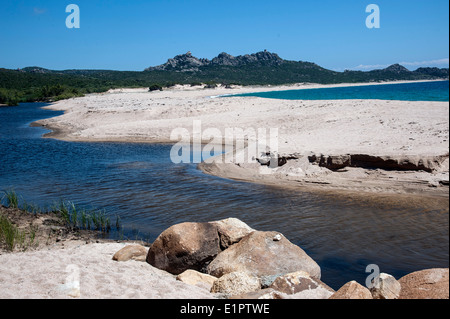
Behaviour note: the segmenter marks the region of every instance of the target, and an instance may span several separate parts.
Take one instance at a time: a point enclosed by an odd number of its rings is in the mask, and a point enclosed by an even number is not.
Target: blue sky
[[[449,0],[356,0],[236,1],[198,0],[192,1],[158,0],[1,0],[0,5],[0,68],[20,68],[28,66],[39,66],[51,69],[91,69],[142,70],[147,67],[164,63],[169,58],[190,50],[194,56],[212,59],[221,52],[237,55],[257,52],[265,49],[277,53],[284,59],[314,62],[326,68],[342,71],[346,69],[360,69],[365,70],[384,67],[394,63],[401,63],[411,69],[426,66],[449,67]],[[81,27],[77,29],[67,29],[65,21],[68,15],[65,11],[66,6],[73,3],[79,6]],[[365,22],[369,13],[365,12],[366,6],[372,3],[379,5],[381,27],[377,29],[367,29]]]

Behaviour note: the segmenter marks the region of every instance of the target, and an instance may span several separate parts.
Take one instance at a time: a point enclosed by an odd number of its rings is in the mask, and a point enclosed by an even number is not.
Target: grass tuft
[[[19,198],[15,191],[12,189],[8,190],[3,191],[4,195],[2,196],[1,201],[2,202],[6,201],[5,206],[11,208],[18,208],[19,206]]]
[[[96,209],[89,210],[82,208],[78,207],[75,203],[68,201],[61,201],[57,203],[54,203],[51,209],[52,212],[55,213],[61,217],[67,226],[75,229],[96,230],[108,233],[111,229],[111,223],[110,218],[104,210],[94,210]],[[120,229],[120,223],[118,218],[116,221],[116,227]]]
[[[36,228],[30,226],[30,230],[29,234],[21,230],[8,219],[4,216],[0,214],[0,244],[5,246],[7,251],[13,251],[18,248],[24,251],[29,247],[34,245],[36,237]]]

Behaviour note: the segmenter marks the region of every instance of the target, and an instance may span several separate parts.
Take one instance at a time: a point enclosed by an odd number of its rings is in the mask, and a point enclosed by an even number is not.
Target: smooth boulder
[[[386,273],[382,273],[374,279],[374,285],[370,289],[372,295],[374,299],[398,299],[400,295],[401,289],[401,285],[394,277]]]
[[[189,269],[180,274],[176,277],[176,280],[183,282],[190,285],[201,287],[203,287],[209,291],[210,291],[213,285],[213,284],[217,279],[217,278],[207,274],[201,273],[197,271]]]
[[[260,290],[261,286],[259,278],[251,275],[245,272],[233,272],[225,275],[215,281],[211,289],[211,293],[219,293],[224,295],[228,297],[230,296],[243,294]]]
[[[219,243],[220,241],[216,225],[209,223],[196,223],[188,222],[172,226],[161,233],[151,246],[147,255],[146,261],[154,267],[164,270],[176,275],[180,274],[188,269],[200,271],[206,267],[210,261],[214,259],[221,250]]]
[[[281,234],[277,232],[272,232],[254,231],[243,238],[237,243],[222,252],[210,263],[206,269],[208,273],[216,277],[220,277],[226,274],[238,271],[247,272],[261,279],[263,288],[269,286],[279,276],[301,270],[308,272],[312,278],[320,279],[321,272],[318,264],[299,247],[293,244]]]
[[[134,245],[128,245],[121,249],[115,253],[112,259],[116,261],[126,261],[130,260],[145,261],[146,257],[148,251],[146,247],[136,244],[132,244]]]

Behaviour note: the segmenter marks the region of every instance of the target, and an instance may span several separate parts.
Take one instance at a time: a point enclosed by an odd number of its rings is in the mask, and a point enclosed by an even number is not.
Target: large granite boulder
[[[277,232],[272,232],[254,231],[243,238],[237,243],[222,251],[206,268],[206,272],[216,277],[220,277],[226,274],[238,271],[246,272],[261,279],[263,287],[268,287],[278,277],[282,275],[302,270],[308,272],[312,278],[320,279],[321,271],[319,265],[299,247],[293,244],[281,234]]]
[[[200,271],[205,268],[208,263],[214,259],[221,250],[219,242],[220,242],[217,226],[210,223],[192,223],[188,222],[175,225],[165,230],[154,242],[149,249],[146,260],[150,264],[155,267],[169,272],[176,275],[180,274],[188,269]]]
[[[428,269],[411,273],[399,279],[399,281],[401,288],[399,299],[449,299],[449,268],[436,268],[434,269]]]

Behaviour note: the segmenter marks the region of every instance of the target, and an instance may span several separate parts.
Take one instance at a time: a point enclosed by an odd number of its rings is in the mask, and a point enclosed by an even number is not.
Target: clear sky
[[[314,62],[326,68],[342,71],[346,69],[360,69],[365,70],[384,67],[394,63],[401,63],[410,69],[425,66],[449,67],[449,0],[296,0],[291,1],[277,0],[239,1],[197,0],[190,1],[172,0],[0,0],[0,68],[20,68],[28,66],[39,66],[55,70],[70,69],[89,69],[142,70],[147,67],[162,64],[175,55],[191,51],[194,56],[211,59],[221,52],[237,55],[259,52],[265,49],[279,54],[283,59]],[[80,7],[80,29],[70,29],[66,28],[66,6],[73,3]],[[370,29],[366,27],[366,6],[373,3],[380,7],[380,29]]]

